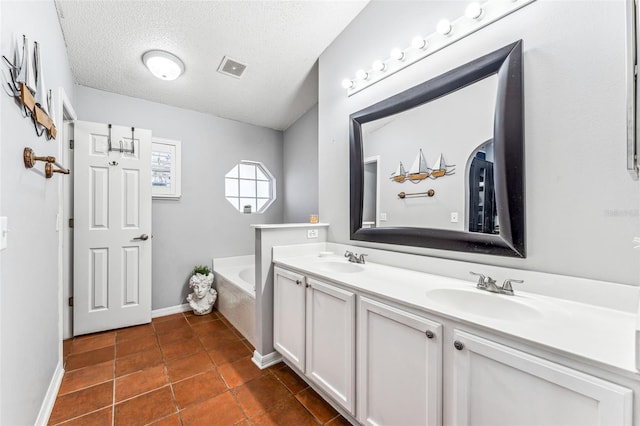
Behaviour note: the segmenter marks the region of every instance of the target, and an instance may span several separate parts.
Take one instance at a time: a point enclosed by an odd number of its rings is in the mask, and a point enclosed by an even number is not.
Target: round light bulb
[[[439,21],[436,28],[437,32],[443,35],[447,35],[451,33],[452,29],[451,23],[446,19],[444,19]]]
[[[481,17],[483,10],[481,6],[478,2],[473,2],[468,5],[465,11],[465,14],[467,18],[472,19],[478,19]]]
[[[171,53],[157,50],[145,52],[142,58],[144,64],[154,76],[163,80],[176,80],[184,71],[184,65],[181,60]]]
[[[349,89],[353,87],[354,86],[354,82],[352,80],[348,79],[344,79],[341,84],[344,89]]]
[[[392,59],[400,61],[404,59],[405,54],[401,49],[395,48],[390,52],[390,56]]]
[[[412,39],[412,47],[416,49],[426,49],[426,48],[428,44],[426,40],[421,36],[417,36]]]
[[[386,65],[383,61],[379,60],[377,60],[372,63],[372,68],[376,71],[383,71],[386,69]]]
[[[356,72],[356,78],[360,80],[367,80],[369,75],[368,74],[365,70],[361,69]]]

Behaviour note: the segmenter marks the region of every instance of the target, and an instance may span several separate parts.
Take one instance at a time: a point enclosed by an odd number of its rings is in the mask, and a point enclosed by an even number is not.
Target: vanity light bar
[[[465,14],[453,21],[441,20],[438,24],[435,32],[425,37],[418,36],[413,39],[409,47],[403,50],[394,48],[386,60],[375,60],[371,69],[358,71],[353,79],[346,79],[342,81],[342,86],[350,96],[374,84],[420,60],[493,23],[536,0],[490,0],[482,4],[472,3],[467,6]]]

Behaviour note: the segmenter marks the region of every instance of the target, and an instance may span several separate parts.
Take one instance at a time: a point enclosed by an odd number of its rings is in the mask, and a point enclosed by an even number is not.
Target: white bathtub
[[[255,321],[256,312],[255,295],[255,255],[234,257],[218,258],[213,259],[215,280],[214,285],[218,293],[216,307],[244,336],[255,347],[256,326]]]

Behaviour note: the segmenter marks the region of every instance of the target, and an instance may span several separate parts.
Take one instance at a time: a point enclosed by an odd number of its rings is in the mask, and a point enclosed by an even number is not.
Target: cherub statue
[[[214,278],[214,274],[208,271],[208,274],[194,273],[189,281],[189,287],[194,291],[186,297],[195,315],[203,315],[208,314],[211,312],[217,297],[217,293],[215,289],[211,288]]]

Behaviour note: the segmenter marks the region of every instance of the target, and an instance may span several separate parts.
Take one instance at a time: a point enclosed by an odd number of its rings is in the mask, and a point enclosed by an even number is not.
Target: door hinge
[[[69,218],[69,228],[74,228],[74,220],[73,218]]]
[[[74,148],[74,141],[75,140],[71,139],[69,141],[69,147],[72,151]]]
[[[74,299],[73,297],[69,297],[68,300],[68,305],[71,307],[75,306],[74,305]]]

